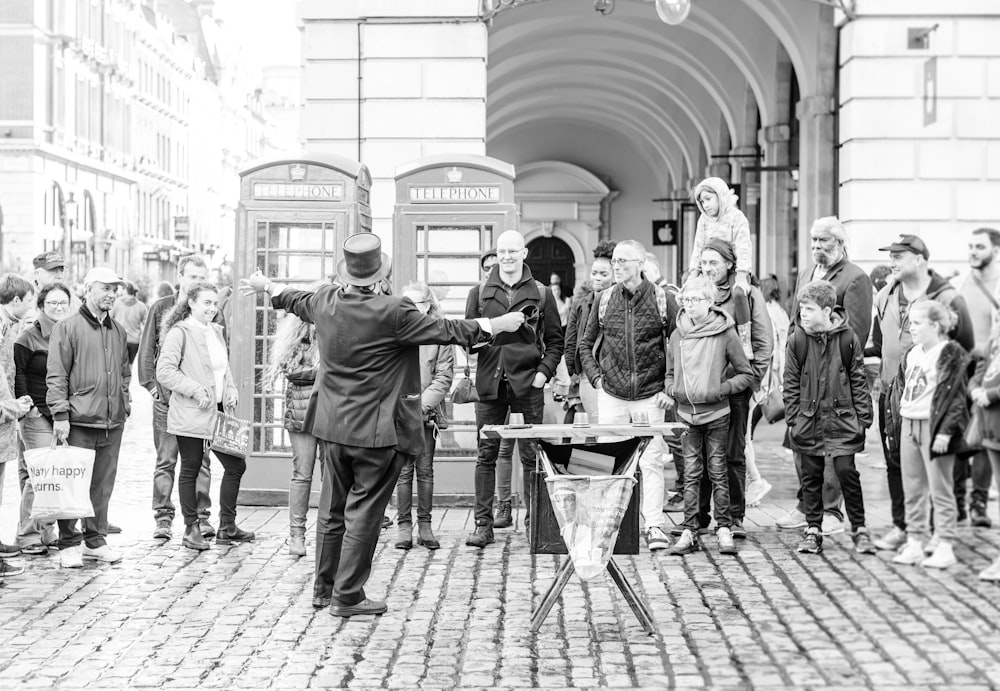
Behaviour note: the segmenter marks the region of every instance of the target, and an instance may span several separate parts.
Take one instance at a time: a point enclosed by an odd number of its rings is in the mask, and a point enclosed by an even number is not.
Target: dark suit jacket
[[[320,360],[316,380],[303,422],[303,430],[322,440],[365,448],[395,447],[400,453],[417,454],[424,449],[424,432],[422,420],[419,344],[458,344],[469,347],[488,337],[476,321],[442,319],[422,314],[408,298],[345,291],[337,286],[325,286],[314,293],[286,289],[272,299],[273,307],[295,313],[302,320],[316,325]]]
[[[843,307],[847,315],[849,323],[863,346],[867,343],[872,323],[873,291],[870,278],[861,268],[850,262],[846,256],[833,266],[823,278],[833,284],[837,292],[837,305]],[[801,272],[796,289],[793,293],[793,312],[791,322],[793,326],[798,322],[798,309],[797,294],[810,281],[816,266],[813,262]]]

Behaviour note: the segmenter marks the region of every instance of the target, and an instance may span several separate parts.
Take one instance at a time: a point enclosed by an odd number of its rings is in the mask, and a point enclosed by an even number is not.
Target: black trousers
[[[891,512],[893,524],[901,530],[906,530],[905,511],[905,499],[902,476],[900,456],[898,448],[894,450],[887,447],[885,430],[886,424],[886,407],[888,403],[885,393],[881,393],[879,397],[878,414],[881,441],[887,468],[886,472],[891,503]]]
[[[801,485],[802,499],[808,526],[821,529],[824,512],[824,500],[823,496],[824,480],[827,464],[827,457],[803,455],[801,457]],[[829,462],[833,467],[842,490],[848,516],[854,532],[865,526],[865,515],[862,488],[859,475],[854,462],[854,454],[829,458]]]
[[[71,425],[68,441],[68,445],[95,450],[95,457],[90,488],[90,497],[94,512],[94,517],[58,521],[59,533],[58,547],[62,549],[78,545],[83,542],[90,548],[98,548],[106,545],[106,537],[108,533],[108,509],[115,483],[120,448],[125,425],[112,429],[100,429]],[[76,529],[78,519],[82,527],[82,533]]]
[[[206,439],[177,435],[177,441],[181,462],[178,486],[178,492],[181,510],[185,525],[189,527],[200,520],[197,491],[198,480],[204,464],[211,463],[205,451]],[[242,476],[246,469],[246,460],[212,449],[223,466],[224,473],[221,483],[219,501],[221,526],[235,524],[237,500]]]
[[[331,597],[336,604],[347,606],[357,604],[365,599],[364,585],[369,578],[374,554],[380,533],[382,518],[395,488],[405,455],[400,453],[394,447],[365,448],[325,442],[323,483],[317,521],[314,597]]]
[[[740,523],[744,519],[746,510],[745,495],[745,479],[746,473],[745,442],[749,419],[749,404],[752,393],[749,389],[729,398],[730,407],[729,424],[726,454],[726,463],[729,491],[729,513],[731,521]],[[712,490],[710,478],[706,472],[701,479],[698,525],[702,528],[709,527]]]

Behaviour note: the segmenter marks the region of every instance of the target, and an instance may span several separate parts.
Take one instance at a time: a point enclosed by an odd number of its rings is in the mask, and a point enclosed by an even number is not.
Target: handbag
[[[95,454],[93,449],[69,446],[65,441],[57,443],[54,437],[51,446],[25,450],[24,456],[34,495],[31,519],[40,521],[63,520],[92,517],[94,512],[90,497],[90,490]]]
[[[248,455],[250,443],[250,422],[239,418],[228,411],[217,411],[214,430],[210,445],[213,450],[243,459]]]
[[[451,394],[451,399],[454,404],[461,404],[479,402],[479,397],[478,392],[470,375],[470,368],[467,362],[464,368],[464,376],[458,382]]]
[[[769,424],[773,424],[778,421],[784,418],[785,408],[780,382],[776,372],[772,367],[769,371],[767,388],[762,399],[759,403],[763,415]]]
[[[969,423],[964,433],[964,445],[970,449],[977,449],[982,448],[983,442],[983,430],[982,411],[977,407],[973,407]]]

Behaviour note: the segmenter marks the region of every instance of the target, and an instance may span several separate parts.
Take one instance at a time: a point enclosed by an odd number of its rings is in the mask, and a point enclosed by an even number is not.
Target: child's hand
[[[944,434],[937,434],[932,443],[931,450],[939,455],[947,452],[950,440],[950,435]]]
[[[735,287],[739,288],[745,293],[743,294],[749,295],[750,289],[750,285],[747,273],[745,272],[737,272],[735,283]]]

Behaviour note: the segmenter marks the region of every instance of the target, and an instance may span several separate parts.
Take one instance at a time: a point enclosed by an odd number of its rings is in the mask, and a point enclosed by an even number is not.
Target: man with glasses
[[[509,413],[522,413],[526,424],[541,424],[543,417],[545,383],[553,377],[563,352],[564,343],[557,305],[550,289],[536,281],[524,261],[528,253],[523,236],[517,230],[507,230],[498,237],[496,249],[499,262],[482,284],[470,290],[466,305],[466,318],[494,318],[510,312],[521,311],[528,315],[528,321],[515,335],[520,338],[506,340],[503,345],[489,344],[474,349],[477,355],[476,388],[480,399],[475,404],[477,429],[485,425],[504,424]],[[466,540],[467,545],[481,549],[494,542],[493,501],[496,481],[495,470],[501,440],[480,437],[475,472],[475,530]],[[519,440],[519,453],[522,465],[526,505],[530,506],[530,471],[535,466],[536,448],[533,440]],[[526,526],[530,519],[526,511]]]
[[[600,423],[629,423],[636,413],[645,413],[650,423],[663,422],[668,400],[665,391],[665,353],[676,314],[668,314],[665,292],[643,276],[646,249],[634,239],[617,243],[612,256],[615,285],[595,297],[580,342],[579,355],[583,371],[597,392]],[[670,548],[669,538],[664,531],[665,519],[663,514],[664,482],[663,460],[667,452],[663,438],[655,435],[640,458],[641,482],[641,511],[647,545],[651,551]]]
[[[846,246],[847,240],[846,230],[837,218],[832,216],[817,219],[810,230],[812,255],[815,262],[800,273],[794,295],[803,287],[816,280],[825,280],[832,284],[836,291],[836,306],[844,308],[850,326],[862,344],[867,343],[871,326],[873,294],[871,279],[861,268],[848,259]],[[823,534],[830,535],[843,532],[842,494],[832,461],[825,466],[822,496],[824,505]],[[800,480],[797,506],[776,522],[780,529],[800,529],[806,527],[805,507],[802,501],[801,480],[802,459],[800,454],[793,453],[796,472]],[[798,322],[798,309],[792,315],[792,326]]]

